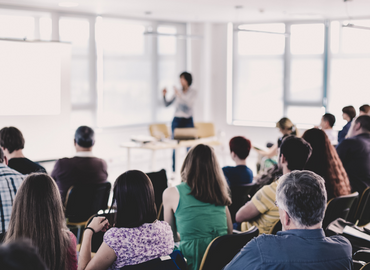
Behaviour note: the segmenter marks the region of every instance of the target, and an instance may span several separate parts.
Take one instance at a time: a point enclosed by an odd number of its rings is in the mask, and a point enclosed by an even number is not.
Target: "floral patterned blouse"
[[[161,221],[156,221],[153,223],[146,223],[139,227],[133,228],[118,228],[114,227],[108,230],[104,235],[104,242],[113,249],[117,257],[116,261],[111,266],[109,269],[118,269],[124,266],[137,264],[145,262],[162,256],[171,254],[173,250],[174,246],[173,234],[171,228],[167,222]]]

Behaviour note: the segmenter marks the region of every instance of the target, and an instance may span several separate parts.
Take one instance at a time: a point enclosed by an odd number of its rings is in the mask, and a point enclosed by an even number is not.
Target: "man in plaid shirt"
[[[0,235],[7,231],[12,209],[14,198],[17,191],[22,182],[26,176],[21,174],[5,165],[6,161],[4,158],[4,154],[0,147]]]

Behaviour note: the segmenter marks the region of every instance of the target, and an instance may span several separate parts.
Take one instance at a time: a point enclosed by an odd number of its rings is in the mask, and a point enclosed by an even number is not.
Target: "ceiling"
[[[89,13],[93,14],[106,15],[135,18],[140,18],[170,21],[189,22],[247,22],[270,21],[309,20],[344,18],[348,18],[348,14],[352,17],[370,17],[370,0],[347,0],[347,3],[342,0],[65,0],[69,2],[76,2],[80,5],[71,8],[59,7],[58,3],[64,0],[62,0],[0,0],[0,8],[13,7],[24,7],[49,10],[58,10],[66,12]],[[241,6],[237,10],[235,6]]]

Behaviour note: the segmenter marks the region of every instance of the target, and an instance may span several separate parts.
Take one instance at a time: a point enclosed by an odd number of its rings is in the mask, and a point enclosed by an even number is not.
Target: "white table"
[[[130,170],[131,166],[131,149],[147,149],[152,151],[151,164],[151,170],[154,171],[156,170],[155,163],[155,154],[157,150],[174,149],[175,151],[175,169],[176,177],[179,177],[179,169],[181,165],[179,159],[179,149],[182,148],[192,147],[199,144],[205,144],[211,146],[218,146],[222,143],[216,139],[212,137],[213,138],[205,138],[193,140],[189,140],[179,141],[172,140],[165,142],[153,142],[147,143],[125,142],[120,144],[120,147],[127,149],[127,169]]]

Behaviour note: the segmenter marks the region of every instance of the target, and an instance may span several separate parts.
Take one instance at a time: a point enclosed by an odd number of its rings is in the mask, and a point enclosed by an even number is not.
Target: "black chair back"
[[[92,185],[75,186],[71,187],[67,195],[65,206],[65,215],[69,222],[80,222],[87,221],[91,216],[95,214],[100,210],[105,210],[107,207],[109,197],[111,188],[111,184],[109,182],[105,182],[100,184]]]
[[[155,172],[147,173],[148,176],[152,182],[154,190],[155,196],[155,202],[157,209],[158,213],[159,213],[162,203],[162,196],[164,191],[168,186],[168,182],[166,172],[166,170],[162,169],[161,171]],[[159,220],[163,220],[163,211],[162,211],[159,216]]]
[[[342,196],[332,199],[328,202],[323,222],[323,229],[326,229],[329,224],[330,223],[338,218],[341,218],[345,220],[347,219],[349,212],[353,203],[358,197],[358,192],[355,192],[349,195],[343,196]]]
[[[187,269],[187,265],[180,251],[177,250],[168,256],[171,258],[163,258],[165,257],[158,258],[142,263],[134,265],[130,265],[119,268],[122,270],[185,270]]]
[[[96,253],[99,248],[103,242],[104,232],[100,231],[98,232],[93,234],[91,241],[91,252],[92,252]],[[110,212],[108,209],[103,212],[104,213],[99,213],[89,219],[87,223],[87,226],[91,223],[92,219],[97,216],[103,216],[107,218],[109,222],[110,226],[114,226],[112,225],[116,222],[115,221],[116,210],[112,209]]]
[[[353,260],[361,261],[367,263],[369,263],[370,261],[370,250],[358,250],[358,251],[354,253],[352,257],[353,257]]]
[[[238,234],[226,235],[219,237],[213,240],[209,245],[203,257],[201,265],[199,270],[220,270],[224,268],[240,251],[251,239],[258,236],[259,232],[258,227],[252,227],[249,231]]]
[[[245,203],[249,201],[253,196],[257,190],[259,186],[255,183],[249,183],[251,184],[246,184],[238,186],[234,186],[230,187],[232,203],[229,207],[230,214],[232,219],[232,222],[235,223],[235,216],[237,212],[241,207],[245,205]]]
[[[276,221],[272,227],[269,233],[270,234],[276,235],[278,231],[281,231],[282,229],[282,225],[280,219]]]
[[[358,205],[355,217],[355,220],[358,221],[357,224],[359,226],[364,226],[370,223],[370,187],[367,187],[362,194]]]

